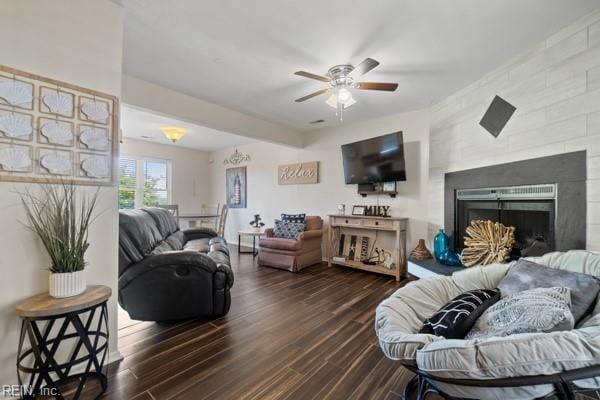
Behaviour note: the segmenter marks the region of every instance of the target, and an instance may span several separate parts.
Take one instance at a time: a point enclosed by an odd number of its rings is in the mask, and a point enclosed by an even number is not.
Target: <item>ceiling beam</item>
[[[303,136],[299,131],[268,121],[220,106],[155,84],[129,75],[123,75],[122,86],[122,102],[132,106],[156,112],[160,114],[214,129],[263,141],[299,148],[303,147]]]

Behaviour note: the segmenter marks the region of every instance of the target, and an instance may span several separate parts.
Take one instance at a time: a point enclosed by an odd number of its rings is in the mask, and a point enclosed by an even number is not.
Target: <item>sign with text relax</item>
[[[278,167],[278,182],[280,185],[303,184],[313,184],[318,183],[318,160],[313,162],[308,162],[282,165]]]

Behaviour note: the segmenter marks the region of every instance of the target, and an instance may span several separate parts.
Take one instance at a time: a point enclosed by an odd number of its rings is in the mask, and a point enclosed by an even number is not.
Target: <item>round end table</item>
[[[53,396],[58,399],[64,398],[59,385],[79,381],[72,398],[76,400],[80,397],[88,378],[97,379],[102,387],[96,398],[105,392],[107,385],[107,378],[103,370],[108,354],[108,342],[109,338],[107,302],[111,295],[111,289],[106,286],[87,286],[86,291],[79,295],[66,298],[53,298],[47,293],[38,294],[23,301],[16,306],[16,313],[22,320],[17,359],[17,371],[19,382],[23,391],[22,398],[28,399],[40,396]]]
[[[258,250],[256,246],[256,238],[265,235],[265,230],[263,229],[258,230],[254,229],[246,229],[238,231],[238,254],[253,254],[253,257],[256,257],[258,254]],[[252,251],[242,251],[241,248],[242,247],[241,242],[241,236],[252,236]]]

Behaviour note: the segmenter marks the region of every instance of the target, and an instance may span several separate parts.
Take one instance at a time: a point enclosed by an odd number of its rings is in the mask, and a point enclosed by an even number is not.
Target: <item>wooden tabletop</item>
[[[221,215],[217,214],[197,213],[181,213],[183,214],[179,214],[179,218],[186,219],[193,219],[212,218],[217,218]]]
[[[241,230],[237,233],[240,235],[245,235],[260,236],[265,234],[265,232],[266,231],[262,230],[257,231],[253,229],[248,229],[244,230]]]
[[[388,217],[374,216],[352,215],[329,214],[328,217],[335,217],[353,219],[375,219],[384,220],[401,221],[405,221],[409,219],[405,217]]]
[[[88,285],[86,291],[79,295],[66,298],[55,298],[50,296],[48,292],[35,295],[24,300],[16,306],[16,312],[21,317],[45,317],[65,314],[71,312],[77,311],[100,304],[110,298],[112,291],[110,287],[101,285]]]

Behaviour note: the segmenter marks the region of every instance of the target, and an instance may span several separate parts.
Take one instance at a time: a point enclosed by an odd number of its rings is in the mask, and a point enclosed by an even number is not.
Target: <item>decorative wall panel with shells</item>
[[[75,100],[75,94],[70,92],[64,91],[57,88],[52,88],[41,86],[39,90],[39,108],[40,112],[69,118],[73,118],[74,114]]]
[[[69,176],[73,175],[73,167],[74,161],[72,152],[46,148],[38,148],[39,172],[41,174],[47,174],[65,176]]]
[[[26,173],[33,170],[33,165],[32,148],[28,146],[15,145],[13,146],[6,144],[0,142],[0,170],[4,172],[9,172]]]
[[[20,80],[15,77],[0,76],[0,103],[12,107],[33,110],[34,88],[34,84]]]
[[[12,111],[0,110],[0,134],[5,138],[10,140],[14,139],[27,141],[31,141],[34,129],[33,122],[33,116],[28,114]]]
[[[77,184],[92,185],[114,185],[116,181],[118,149],[118,99],[114,96],[0,65],[0,181],[54,182],[70,180]]]
[[[68,121],[40,117],[38,120],[38,128],[39,136],[38,138],[41,143],[64,146],[71,147],[73,146],[75,137],[73,123]]]

